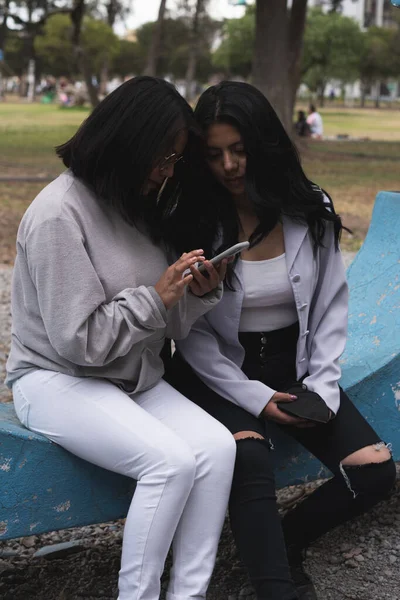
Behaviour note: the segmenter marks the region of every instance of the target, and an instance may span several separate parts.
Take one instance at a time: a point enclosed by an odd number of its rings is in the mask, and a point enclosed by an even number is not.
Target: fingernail
[[[290,398],[293,399],[297,399],[297,396],[293,395],[290,395]]]

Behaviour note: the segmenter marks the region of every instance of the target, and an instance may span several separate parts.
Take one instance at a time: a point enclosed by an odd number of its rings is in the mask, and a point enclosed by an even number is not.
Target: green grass
[[[309,178],[321,185],[333,197],[336,208],[343,218],[346,225],[352,229],[353,235],[344,234],[342,244],[345,249],[357,250],[361,244],[368,228],[376,192],[383,189],[393,190],[400,189],[399,167],[400,147],[400,111],[388,110],[346,110],[329,108],[322,111],[326,134],[345,133],[355,136],[371,137],[370,141],[316,142],[300,143],[300,150],[304,166]],[[0,103],[0,174],[17,176],[32,175],[56,176],[64,168],[54,152],[54,147],[70,138],[88,113],[86,109],[73,110],[60,108],[54,105]],[[11,182],[0,182],[0,263],[13,263],[15,251],[15,237],[18,224],[25,209],[43,186],[39,183]]]
[[[55,155],[53,150],[55,146],[68,140],[88,113],[87,109],[78,111],[62,109],[55,105],[25,104],[14,104],[0,103],[0,165],[7,165],[20,168],[45,167],[49,169],[58,169],[59,161]]]
[[[370,108],[360,109],[329,107],[318,109],[322,116],[324,125],[324,134],[328,136],[347,135],[375,140],[395,141],[400,139],[400,111],[393,109],[376,109]],[[305,108],[305,106],[299,106],[299,108]]]

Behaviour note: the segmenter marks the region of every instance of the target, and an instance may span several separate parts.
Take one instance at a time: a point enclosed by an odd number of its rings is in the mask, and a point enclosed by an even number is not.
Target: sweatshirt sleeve
[[[118,293],[110,302],[106,301],[105,291],[87,252],[85,246],[85,241],[79,228],[75,223],[62,217],[48,220],[34,228],[27,237],[24,249],[30,274],[36,289],[41,316],[50,342],[56,352],[65,359],[79,366],[100,366],[105,365],[127,354],[133,346],[158,331],[163,337],[167,323],[167,311],[154,287],[140,286],[136,288],[128,288]]]
[[[177,306],[174,308],[175,312],[168,326],[166,335],[172,339],[179,340],[187,337],[194,323],[202,316],[206,313],[221,300],[223,293],[223,286],[222,281],[215,289],[203,296],[199,297],[191,293],[189,288],[186,290],[185,294]]]

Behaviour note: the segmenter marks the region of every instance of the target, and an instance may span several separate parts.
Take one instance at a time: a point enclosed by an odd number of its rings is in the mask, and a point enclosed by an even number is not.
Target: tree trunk
[[[319,87],[318,94],[318,102],[320,106],[320,107],[324,107],[325,101],[325,91],[326,87],[325,84],[321,84]]]
[[[71,13],[71,18],[73,25],[72,40],[75,56],[85,81],[90,102],[93,108],[97,106],[99,102],[98,92],[92,81],[92,74],[90,70],[86,56],[81,44],[81,32],[83,19],[85,11],[85,0],[75,0],[73,9]]]
[[[160,53],[162,33],[164,20],[166,9],[166,0],[161,0],[159,10],[157,22],[154,29],[153,33],[146,66],[144,70],[144,75],[155,76],[157,73],[157,67]]]
[[[375,108],[379,109],[380,107],[380,87],[381,89],[380,81],[377,81],[376,83],[376,87],[375,104]]]
[[[256,0],[256,31],[255,48],[253,64],[253,82],[268,98],[278,114],[288,133],[291,133],[295,100],[301,77],[300,66],[306,17],[307,0],[293,0],[290,12],[288,11],[287,0]]]
[[[188,62],[185,79],[186,83],[186,91],[185,93],[187,101],[190,102],[193,98],[193,84],[195,79],[196,73],[199,50],[199,20],[204,8],[204,0],[197,0],[193,19],[190,42]]]
[[[360,106],[361,108],[365,108],[366,100],[366,94],[364,86],[363,85],[361,92],[360,102]]]
[[[111,57],[107,56],[104,61],[101,69],[100,78],[100,94],[103,96],[107,95],[107,85],[109,80],[110,58]],[[119,0],[109,0],[106,7],[107,15],[107,24],[112,28],[113,28],[118,14],[121,6]]]
[[[291,113],[293,116],[296,100],[297,92],[301,82],[301,62],[303,50],[304,33],[306,24],[307,8],[307,0],[293,0],[290,16],[289,27],[289,75],[290,95]]]
[[[7,35],[8,31],[8,27],[7,23],[8,17],[8,13],[10,2],[12,0],[5,0],[4,4],[3,13],[3,17],[2,21],[0,25],[0,51],[4,51],[4,48]]]
[[[100,95],[104,97],[107,93],[107,86],[109,78],[109,58],[107,57],[104,61],[101,69],[100,78]]]

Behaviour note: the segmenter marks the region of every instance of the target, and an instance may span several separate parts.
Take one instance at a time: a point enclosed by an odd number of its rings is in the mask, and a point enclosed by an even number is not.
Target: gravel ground
[[[116,588],[120,556],[123,525],[122,521],[71,529],[18,539],[0,543],[0,598],[4,600],[93,600],[101,599],[112,600],[118,597]],[[306,566],[314,581],[321,600],[400,600],[400,481],[392,497],[367,515],[326,535],[308,550]],[[244,569],[237,557],[229,529],[226,524],[221,540],[219,554],[208,596],[208,600],[254,600]],[[5,361],[9,345],[10,317],[9,295],[11,272],[10,267],[0,267],[0,380],[4,379]],[[278,497],[282,513],[322,482],[315,482],[302,486],[293,486],[280,491]],[[40,549],[61,542],[76,542],[63,554],[50,560],[34,554]],[[11,400],[10,392],[0,384],[0,403]],[[347,265],[354,256],[346,253],[345,258]]]

